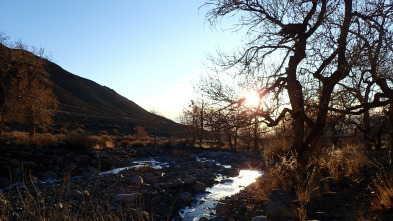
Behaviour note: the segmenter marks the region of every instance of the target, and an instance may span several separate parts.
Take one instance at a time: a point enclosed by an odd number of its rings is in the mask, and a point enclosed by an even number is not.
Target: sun
[[[257,108],[260,104],[260,98],[258,93],[254,91],[252,92],[248,92],[245,97],[245,105],[250,108]]]

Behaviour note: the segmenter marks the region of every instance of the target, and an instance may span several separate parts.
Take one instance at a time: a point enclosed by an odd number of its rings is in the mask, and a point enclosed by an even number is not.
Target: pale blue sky
[[[230,31],[214,30],[205,21],[206,8],[198,9],[205,2],[201,0],[69,0],[2,0],[0,4],[2,11],[0,15],[0,31],[9,36],[11,40],[21,40],[31,46],[42,47],[52,56],[53,61],[68,71],[79,76],[90,79],[100,84],[111,88],[149,111],[154,109],[163,115],[174,120],[181,114],[182,110],[193,97],[193,83],[197,81],[200,75],[206,73],[206,55],[210,53],[214,54],[216,49],[231,50],[239,44],[239,37]]]

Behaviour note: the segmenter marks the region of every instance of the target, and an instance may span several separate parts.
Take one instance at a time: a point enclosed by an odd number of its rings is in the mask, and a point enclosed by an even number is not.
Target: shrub
[[[72,147],[82,151],[88,151],[92,149],[98,149],[106,147],[110,148],[114,148],[114,143],[111,137],[106,135],[107,136],[90,136],[86,134],[82,134],[77,132],[78,131],[72,131],[66,135],[64,139],[64,143]]]
[[[146,131],[144,127],[140,126],[136,126],[135,128],[136,134],[135,132],[134,137],[138,139],[143,138],[144,138],[148,137],[148,133]]]

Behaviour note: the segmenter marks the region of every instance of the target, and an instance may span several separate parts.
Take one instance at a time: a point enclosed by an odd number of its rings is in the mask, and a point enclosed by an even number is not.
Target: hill
[[[182,129],[182,125],[163,117],[152,114],[130,100],[120,95],[110,88],[101,85],[91,80],[80,77],[65,70],[58,65],[50,61],[47,61],[46,70],[49,74],[49,83],[60,104],[54,120],[55,124],[53,127],[56,132],[61,128],[63,132],[80,128],[86,131],[94,133],[105,131],[110,134],[133,134],[135,126],[143,126],[151,133],[162,136],[167,136],[176,131]],[[7,53],[8,50],[14,50],[1,45],[1,53]]]

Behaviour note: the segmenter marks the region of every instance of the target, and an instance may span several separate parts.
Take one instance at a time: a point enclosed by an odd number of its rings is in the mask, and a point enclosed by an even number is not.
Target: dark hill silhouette
[[[81,128],[94,133],[101,131],[106,131],[111,134],[114,133],[133,134],[135,126],[143,126],[153,134],[167,136],[173,132],[182,129],[182,125],[163,117],[152,114],[128,99],[120,95],[113,90],[105,86],[100,85],[91,80],[80,77],[65,70],[55,63],[48,61],[46,69],[49,74],[49,80],[55,94],[60,103],[59,110],[54,119],[57,128],[62,127],[71,130]],[[1,45],[2,52],[9,50],[14,50]]]

